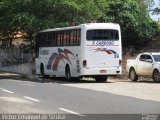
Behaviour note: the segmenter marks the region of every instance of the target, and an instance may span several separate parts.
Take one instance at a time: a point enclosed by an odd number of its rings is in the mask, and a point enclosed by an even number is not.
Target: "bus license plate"
[[[100,73],[106,73],[108,71],[104,70],[100,70]]]

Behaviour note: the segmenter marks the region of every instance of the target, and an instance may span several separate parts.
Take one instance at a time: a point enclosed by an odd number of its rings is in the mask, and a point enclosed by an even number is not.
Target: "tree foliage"
[[[0,26],[1,40],[4,46],[11,46],[11,42],[9,42],[14,36],[13,32],[20,31],[26,33],[28,40],[33,41],[33,37],[35,33],[41,30],[49,28],[60,27],[79,24],[82,23],[93,21],[103,16],[103,15],[98,5],[102,5],[101,6],[104,10],[108,9],[106,4],[104,4],[105,0],[100,0],[95,2],[95,0],[80,0],[82,1],[76,0],[1,0],[0,5],[0,15],[1,13],[0,20]]]
[[[157,26],[155,22],[150,18],[148,13],[147,10],[147,6],[142,3],[144,2],[137,0],[111,0],[109,4],[109,11],[106,12],[107,20],[107,21],[111,21],[120,24],[122,29],[122,35],[130,40],[134,41],[135,45],[139,44],[143,44],[144,41],[150,39],[155,35]]]
[[[147,0],[87,0],[0,0],[0,34],[1,46],[8,47],[12,45],[12,39],[14,38],[15,32],[19,31],[23,32],[28,41],[32,44],[35,42],[33,38],[36,32],[44,29],[51,28],[67,26],[96,21],[99,22],[111,22],[120,23],[122,30],[122,35],[130,38],[137,41],[137,42],[141,41],[142,42],[147,39],[151,38],[156,32],[157,24],[151,20],[147,12],[146,4],[142,4]]]

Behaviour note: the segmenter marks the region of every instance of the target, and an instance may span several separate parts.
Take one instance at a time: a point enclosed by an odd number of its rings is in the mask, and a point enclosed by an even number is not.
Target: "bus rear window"
[[[95,30],[91,29],[93,30],[87,30],[87,32],[86,39],[89,40],[118,40],[119,39],[118,30],[106,29],[93,29]]]

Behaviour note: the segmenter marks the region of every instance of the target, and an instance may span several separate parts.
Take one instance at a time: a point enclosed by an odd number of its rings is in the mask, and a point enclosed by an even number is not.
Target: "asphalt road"
[[[68,86],[69,82],[66,82],[62,80],[57,80],[53,82],[49,82],[45,83],[36,81],[32,81],[25,79],[25,80],[14,78],[4,78],[0,77],[0,114],[51,114],[50,118],[53,114],[70,115],[68,119],[87,119],[86,115],[93,118],[91,119],[99,119],[95,117],[99,117],[102,119],[107,119],[105,118],[117,120],[121,117],[118,116],[121,115],[122,119],[126,118],[127,120],[129,116],[129,118],[135,120],[135,117],[142,119],[142,115],[147,114],[156,114],[160,113],[160,102],[152,100],[146,100],[128,96],[123,95],[119,95],[108,92],[98,91],[90,89],[74,87],[75,86]],[[71,84],[84,84],[86,83],[77,82]],[[96,83],[92,82],[89,82],[90,85]],[[63,120],[63,115],[59,117]],[[103,84],[110,84],[108,83],[100,83]],[[136,116],[135,114],[141,115],[140,116]]]

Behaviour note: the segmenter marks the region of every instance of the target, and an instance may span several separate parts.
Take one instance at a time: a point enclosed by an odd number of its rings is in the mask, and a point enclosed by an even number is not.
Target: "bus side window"
[[[75,30],[75,44],[73,45],[78,45],[78,37],[77,39],[78,35],[78,30]]]
[[[64,46],[68,44],[65,43],[67,42],[66,31],[63,31],[63,44]]]
[[[54,46],[53,43],[53,39],[54,35],[53,32],[50,32],[48,35],[49,46],[51,47]]]
[[[70,36],[70,41],[69,39],[70,42],[71,47],[73,45],[74,35],[74,31],[72,30]]]
[[[62,46],[63,45],[62,32],[59,32],[59,38],[60,42],[59,40],[59,46]]]
[[[45,40],[46,42],[45,43],[47,48],[49,42],[48,39],[48,33],[46,33],[45,36]]]
[[[64,32],[62,31],[60,32],[61,38],[60,46],[63,46],[64,44],[64,38],[63,40],[64,36],[63,38]]]
[[[58,36],[56,32],[54,32],[54,46],[57,46],[57,36]]]
[[[58,31],[57,34],[57,38],[56,36],[57,40],[57,46],[61,45],[60,44],[60,35]]]
[[[53,34],[52,42],[52,46],[55,46],[55,32],[51,33]]]
[[[77,39],[78,37],[77,41],[78,39],[78,45],[80,45],[81,33],[80,29],[79,31],[78,29],[78,34]]]
[[[44,38],[43,42],[46,48],[47,47],[48,47],[49,44],[48,33],[46,33],[44,34]]]
[[[60,44],[60,35],[57,31],[56,34],[56,40],[55,38],[56,42],[56,46],[59,46]]]
[[[68,46],[68,31],[65,31],[64,37],[66,46]]]
[[[75,45],[76,41],[76,32],[77,31],[73,30],[73,47]]]
[[[73,44],[71,45],[75,46],[79,45],[79,41],[80,43],[79,38],[79,31],[80,30],[77,29],[73,30],[72,34],[73,32],[72,36],[72,40]]]
[[[71,42],[70,43],[71,39],[71,31],[69,29],[68,33],[67,37],[68,36],[67,42],[68,40],[68,46],[70,46]]]
[[[45,45],[45,41],[44,43],[45,37],[45,33],[42,33],[41,36],[41,41],[42,45],[46,46]]]
[[[79,47],[80,43],[80,30],[77,30],[77,44]]]

